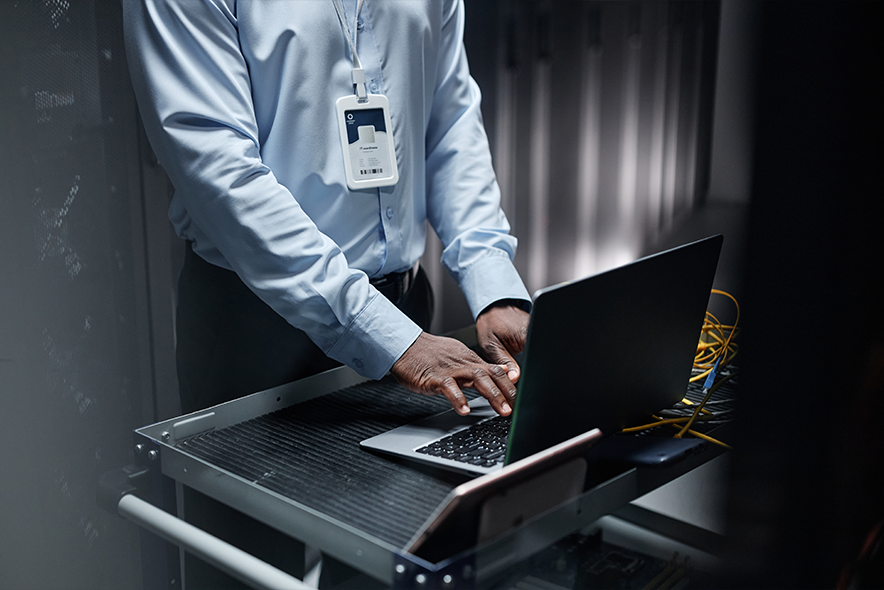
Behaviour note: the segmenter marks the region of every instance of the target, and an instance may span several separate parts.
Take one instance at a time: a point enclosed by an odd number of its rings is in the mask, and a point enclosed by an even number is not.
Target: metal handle
[[[131,494],[127,494],[120,499],[117,508],[120,515],[188,551],[251,587],[264,590],[286,589],[305,590],[315,590],[313,587],[251,555],[227,543]]]

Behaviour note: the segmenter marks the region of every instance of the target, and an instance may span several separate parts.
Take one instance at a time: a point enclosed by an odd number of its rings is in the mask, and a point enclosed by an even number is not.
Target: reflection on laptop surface
[[[472,473],[488,473],[597,427],[609,435],[681,400],[686,390],[723,239],[717,235],[637,260],[629,264],[584,279],[543,289],[535,295],[514,411],[511,418],[499,418],[483,398],[472,401],[470,415],[459,416],[453,409],[362,441],[363,447],[450,469]],[[465,430],[472,427],[485,428],[504,442],[494,442]],[[440,440],[450,436],[466,443],[466,451],[454,451],[453,442]]]

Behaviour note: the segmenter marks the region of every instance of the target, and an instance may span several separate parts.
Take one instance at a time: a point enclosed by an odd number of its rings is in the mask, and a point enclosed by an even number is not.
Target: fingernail
[[[509,404],[505,402],[503,402],[501,406],[501,410],[506,414],[510,413],[512,410]]]
[[[512,369],[507,372],[508,377],[511,381],[515,381],[518,377],[518,373],[519,372],[514,369]]]

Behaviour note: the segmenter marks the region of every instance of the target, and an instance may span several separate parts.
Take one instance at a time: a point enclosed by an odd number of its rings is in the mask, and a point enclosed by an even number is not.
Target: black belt
[[[419,264],[416,264],[406,271],[395,273],[390,273],[381,277],[370,279],[370,284],[372,285],[387,298],[395,304],[398,304],[409,292],[413,286],[418,273]]]

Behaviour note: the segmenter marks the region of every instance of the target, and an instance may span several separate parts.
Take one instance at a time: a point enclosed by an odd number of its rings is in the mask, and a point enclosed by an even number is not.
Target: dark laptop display
[[[467,472],[488,473],[597,427],[606,435],[648,419],[650,415],[681,400],[686,390],[723,239],[715,236],[653,255],[591,277],[543,289],[535,295],[517,397],[504,453],[499,453],[502,463],[467,464],[461,461],[416,451],[426,445],[495,415],[484,400],[474,400],[470,416],[462,417],[452,410],[363,441],[363,447]]]

